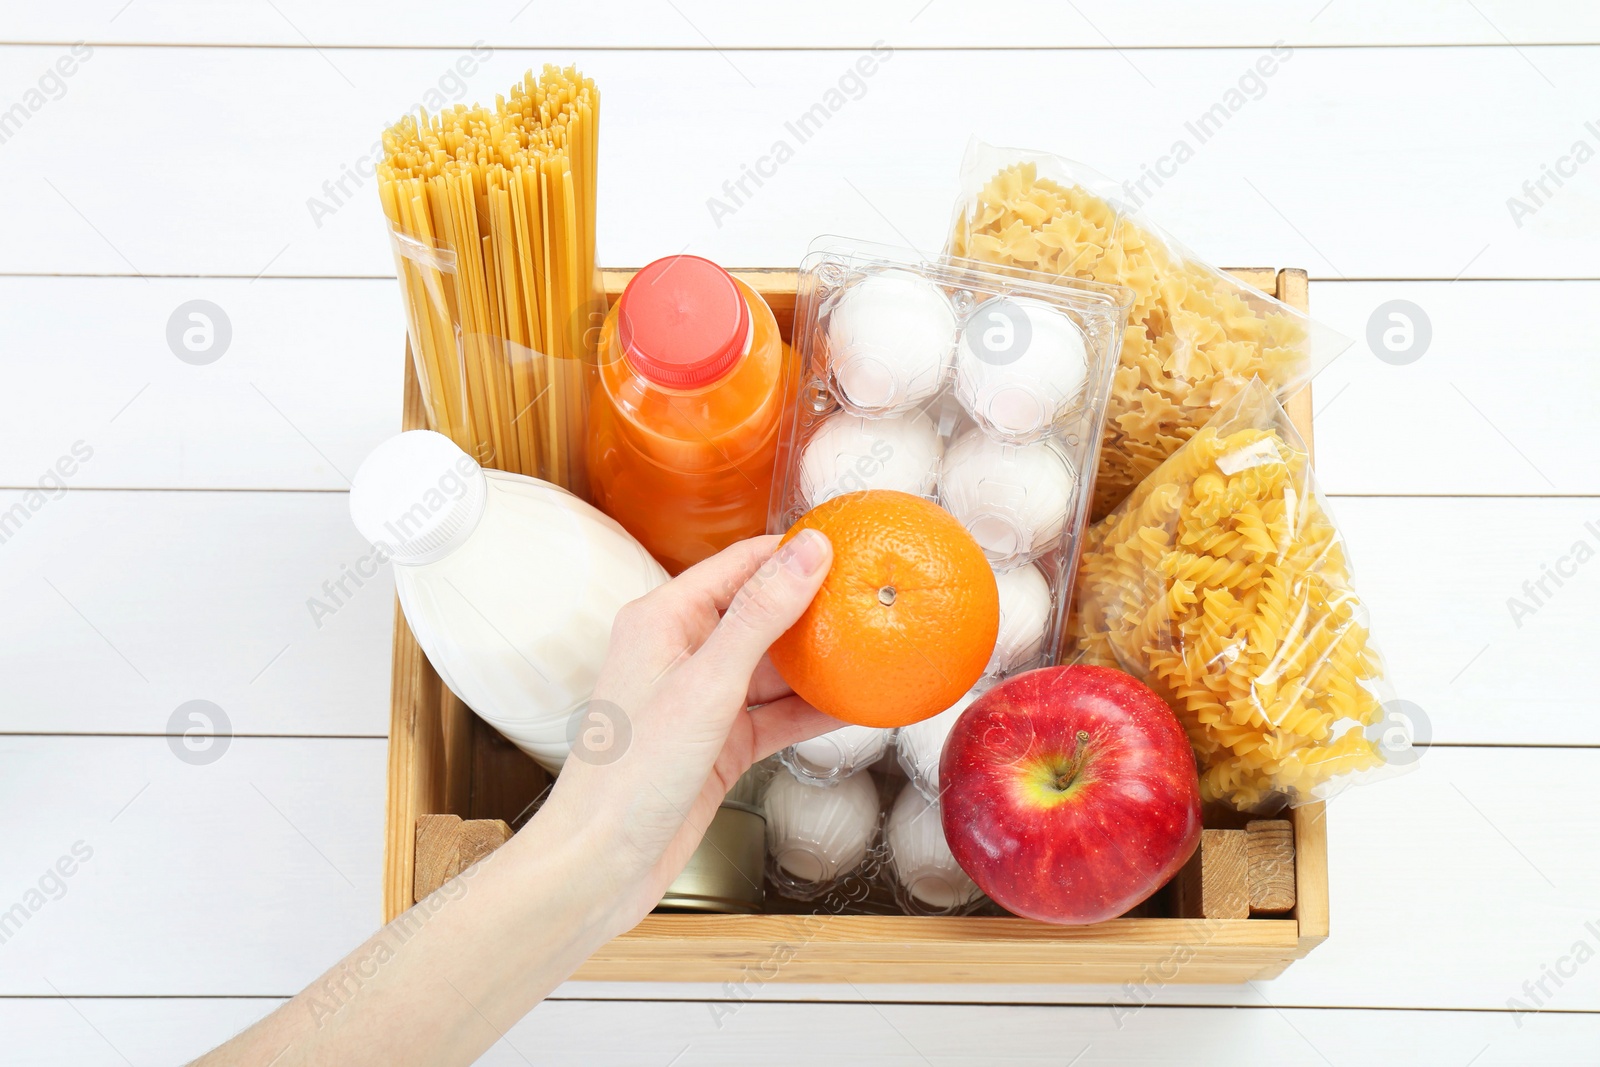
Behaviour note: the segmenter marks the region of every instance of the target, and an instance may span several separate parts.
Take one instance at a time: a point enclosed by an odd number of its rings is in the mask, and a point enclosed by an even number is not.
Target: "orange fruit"
[[[822,531],[833,545],[833,563],[817,595],[800,619],[770,647],[770,660],[795,692],[823,712],[850,723],[882,728],[912,724],[949,708],[978,681],[991,656],[999,629],[999,602],[995,578],[979,545],[953,516],[929,500],[894,490],[865,490],[835,497],[804,514],[785,535],[785,542],[807,527]]]

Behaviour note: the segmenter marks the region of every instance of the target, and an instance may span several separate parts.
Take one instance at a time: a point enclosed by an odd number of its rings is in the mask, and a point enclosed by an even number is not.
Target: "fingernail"
[[[812,576],[821,566],[828,552],[829,543],[825,535],[814,529],[805,529],[779,551],[783,564],[792,572],[802,577]]]

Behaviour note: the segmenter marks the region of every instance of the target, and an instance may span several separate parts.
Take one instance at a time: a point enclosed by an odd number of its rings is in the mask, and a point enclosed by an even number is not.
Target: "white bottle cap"
[[[453,551],[476,527],[486,506],[486,479],[481,467],[447,437],[434,431],[407,431],[384,441],[367,456],[352,481],[349,504],[352,518],[360,533],[376,546],[382,547],[395,564],[417,566],[434,562]]]

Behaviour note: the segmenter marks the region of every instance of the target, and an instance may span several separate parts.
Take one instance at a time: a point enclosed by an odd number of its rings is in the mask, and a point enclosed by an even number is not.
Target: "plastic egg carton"
[[[782,763],[796,778],[814,784],[836,784],[886,759],[892,759],[897,731],[851,724],[788,747],[778,755]]]
[[[902,911],[916,915],[952,915],[969,913],[987,901],[980,889],[960,867],[950,849],[945,836],[939,800],[928,798],[914,783],[904,781],[885,814],[883,835],[884,873]]]
[[[893,759],[884,759],[867,772],[824,783],[808,781],[780,766],[764,785],[760,803],[767,822],[767,880],[774,891],[812,913],[945,915],[968,914],[989,904],[986,897],[956,863],[945,839],[939,806],[898,771]]]
[[[1126,288],[1044,275],[954,258],[926,261],[915,252],[831,237],[816,240],[801,265],[794,326],[794,404],[785,415],[768,529],[783,533],[807,510],[838,495],[865,489],[895,489],[934,500],[953,514],[979,542],[996,573],[1001,603],[1001,629],[986,681],[1054,662],[1066,617],[1081,537],[1088,514],[1108,398],[1133,293]]]
[[[822,910],[847,914],[869,895],[882,864],[883,796],[879,778],[871,774],[856,774],[834,782],[820,783],[796,777],[785,765],[775,773],[762,792],[761,806],[766,822],[767,878],[782,895],[798,901],[816,902]]]

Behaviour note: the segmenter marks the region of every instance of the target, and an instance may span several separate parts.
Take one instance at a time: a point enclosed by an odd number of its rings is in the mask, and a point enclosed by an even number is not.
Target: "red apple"
[[[1017,915],[1058,924],[1087,924],[1115,918],[1147,898],[1182,867],[1198,845],[1202,823],[1196,763],[1184,731],[1167,705],[1146,686],[1122,671],[1090,665],[1043,668],[1016,675],[977,698],[957,720],[944,746],[940,766],[943,828],[957,863],[992,900]]]

